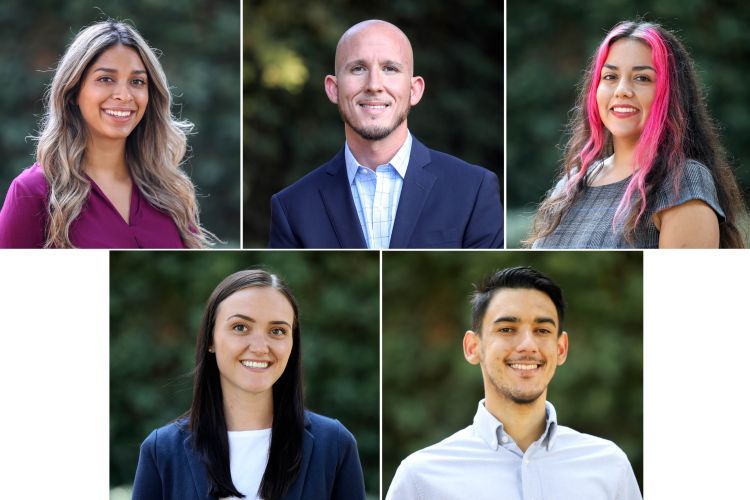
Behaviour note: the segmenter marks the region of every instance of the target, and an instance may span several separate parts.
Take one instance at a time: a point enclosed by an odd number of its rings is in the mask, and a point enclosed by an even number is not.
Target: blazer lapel
[[[325,183],[319,187],[319,191],[328,216],[335,232],[341,248],[367,248],[352,196],[345,165],[343,149],[329,162],[326,172],[328,176]]]
[[[390,241],[389,248],[403,248],[407,247],[417,221],[436,179],[435,175],[424,169],[431,162],[429,150],[421,143],[414,138],[413,140],[409,163],[404,180]]]
[[[284,497],[284,500],[302,500],[306,481],[306,475],[308,471],[315,439],[309,430],[310,424],[306,415],[305,420],[305,427],[303,439],[303,454],[297,478],[291,488]]]
[[[190,437],[189,436],[183,441],[183,445],[195,488],[196,498],[201,499],[208,499],[208,491],[209,491],[207,475],[205,466],[198,455],[195,451],[192,446]]]

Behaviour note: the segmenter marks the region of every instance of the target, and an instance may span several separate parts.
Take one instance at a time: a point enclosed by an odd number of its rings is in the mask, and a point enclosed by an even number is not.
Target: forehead
[[[491,323],[502,317],[510,317],[517,318],[522,321],[532,321],[538,317],[553,318],[559,327],[559,320],[556,307],[547,294],[535,289],[529,289],[503,288],[494,293],[489,303],[482,322],[483,326]]]
[[[384,24],[377,24],[365,27],[345,36],[341,41],[337,49],[336,58],[336,66],[338,67],[352,61],[361,59],[368,60],[390,60],[404,64],[411,64],[411,50],[410,45],[404,34],[394,28]]]
[[[93,69],[100,66],[113,67],[119,65],[123,65],[129,67],[127,69],[144,70],[144,64],[138,52],[133,48],[120,44],[116,44],[104,50],[93,62],[91,66]]]
[[[287,297],[273,287],[251,287],[235,291],[220,303],[217,309],[218,320],[225,320],[226,316],[238,313],[248,315],[256,319],[267,318],[271,320],[285,320],[291,324],[294,317],[294,311]]]
[[[651,65],[652,59],[652,51],[649,45],[641,40],[630,38],[623,38],[616,41],[610,46],[606,62],[618,65],[617,62],[629,65]]]

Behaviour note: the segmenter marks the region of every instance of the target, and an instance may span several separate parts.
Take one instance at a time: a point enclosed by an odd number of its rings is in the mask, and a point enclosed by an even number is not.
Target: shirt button
[[[524,464],[528,464],[530,462],[529,458],[524,458]]]
[[[503,435],[501,439],[502,443],[507,443],[508,441],[508,437],[504,435]]]

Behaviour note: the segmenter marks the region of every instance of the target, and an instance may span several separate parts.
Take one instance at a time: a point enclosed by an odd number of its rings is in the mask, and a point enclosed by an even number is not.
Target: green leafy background
[[[27,137],[36,134],[44,105],[43,95],[53,76],[52,70],[77,32],[85,26],[109,17],[131,21],[150,44],[162,52],[161,60],[174,96],[173,113],[195,123],[194,133],[187,140],[192,149],[185,168],[196,185],[203,224],[231,247],[239,247],[240,241],[240,2],[228,0],[188,0],[176,2],[165,0],[134,0],[126,2],[114,0],[5,0],[0,11],[0,77],[5,84],[0,99],[0,157],[4,158],[0,171],[0,199],[4,200],[10,181],[34,161],[35,142]]]
[[[190,374],[194,364],[195,337],[205,303],[214,287],[227,275],[238,270],[260,265],[285,279],[296,296],[300,309],[303,373],[307,407],[313,411],[340,420],[356,437],[364,470],[367,491],[377,496],[379,481],[379,258],[376,252],[279,252],[202,251],[198,252],[112,252],[110,262],[110,481],[112,487],[131,484],[134,477],[140,444],[150,431],[171,421],[188,409],[191,401],[192,380]]]
[[[641,486],[643,466],[643,269],[641,252],[508,252],[384,252],[383,260],[383,486],[386,491],[401,460],[414,451],[435,443],[471,424],[479,400],[484,397],[480,368],[465,361],[462,350],[462,336],[470,327],[469,299],[473,285],[496,269],[520,265],[530,265],[549,275],[562,287],[568,306],[565,325],[570,345],[568,359],[557,371],[549,389],[548,398],[555,406],[560,424],[613,441],[627,453]]]
[[[693,57],[708,100],[709,110],[719,125],[721,135],[746,198],[750,195],[750,115],[747,111],[750,100],[750,87],[746,84],[750,57],[750,10],[747,3],[732,1],[690,0],[601,0],[594,2],[579,2],[568,0],[545,0],[534,2],[509,2],[507,13],[507,159],[508,247],[517,247],[527,234],[531,216],[555,178],[565,140],[564,130],[570,109],[574,106],[577,85],[592,54],[608,30],[620,21],[642,16],[645,21],[658,22],[677,33]]]

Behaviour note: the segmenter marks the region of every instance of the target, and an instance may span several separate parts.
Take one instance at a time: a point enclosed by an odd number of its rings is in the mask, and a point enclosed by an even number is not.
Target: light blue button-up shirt
[[[407,131],[407,137],[403,145],[396,153],[389,163],[377,166],[375,170],[360,165],[350,150],[349,146],[345,143],[344,154],[348,178],[355,207],[368,248],[389,248],[390,239],[400,197],[402,187],[409,161],[412,143],[412,135]]]
[[[547,418],[545,432],[524,453],[504,431],[503,426],[485,407],[482,399],[472,425],[434,445],[414,453],[401,462],[385,499],[387,500],[643,500],[631,466],[623,451],[610,441],[584,434],[557,424],[555,409],[550,402],[546,403]]]

